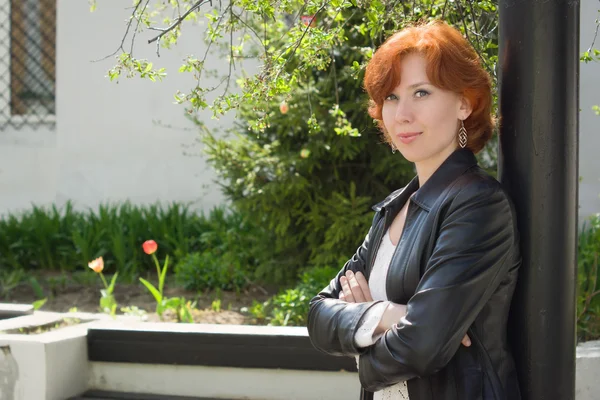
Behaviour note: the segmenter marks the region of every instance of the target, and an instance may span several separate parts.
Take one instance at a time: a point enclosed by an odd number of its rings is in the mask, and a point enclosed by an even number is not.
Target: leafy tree
[[[372,215],[370,206],[405,184],[414,174],[413,167],[385,146],[366,111],[367,99],[362,86],[364,67],[375,49],[391,33],[414,21],[441,18],[458,27],[476,49],[496,86],[497,38],[497,9],[494,1],[451,2],[442,0],[416,0],[411,2],[372,0],[233,0],[226,2],[171,0],[152,7],[149,0],[135,0],[126,35],[151,29],[157,34],[149,42],[157,44],[157,52],[176,44],[183,25],[205,17],[207,25],[205,40],[209,48],[228,56],[231,66],[243,58],[255,57],[261,65],[259,73],[236,80],[241,90],[233,90],[231,69],[222,75],[221,85],[215,88],[202,87],[202,77],[214,72],[209,69],[210,50],[201,57],[190,55],[179,70],[193,75],[199,84],[175,95],[193,117],[199,110],[208,109],[217,117],[235,109],[238,118],[230,138],[224,139],[209,131],[198,121],[208,158],[216,170],[224,193],[254,223],[275,234],[272,262],[263,265],[258,272],[263,278],[286,282],[306,266],[340,265],[353,252],[368,228]],[[134,58],[133,47],[127,50],[121,46],[118,51],[117,64],[107,73],[112,81],[126,75],[159,80],[168,72],[149,61]],[[480,160],[492,173],[495,168],[495,141],[480,155]]]
[[[585,63],[594,62],[600,62],[600,50],[595,47],[597,36],[598,38],[598,33],[600,29],[600,10],[599,8],[597,16],[595,20],[596,27],[594,35],[591,44],[587,50],[580,55],[580,61]],[[595,114],[600,116],[600,106],[596,105],[592,105],[592,109],[595,113]]]

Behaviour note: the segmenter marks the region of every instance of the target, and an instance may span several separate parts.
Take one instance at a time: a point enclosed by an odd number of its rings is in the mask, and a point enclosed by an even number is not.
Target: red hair
[[[464,96],[471,103],[472,113],[464,122],[468,135],[467,147],[475,153],[479,152],[491,137],[494,124],[494,120],[491,114],[492,98],[490,76],[481,65],[478,55],[459,31],[442,21],[436,21],[426,24],[416,25],[402,29],[390,37],[379,47],[366,67],[364,85],[370,99],[368,112],[370,116],[377,120],[387,142],[391,144],[391,140],[383,124],[382,117],[383,100],[400,84],[400,64],[402,57],[412,53],[418,53],[426,58],[426,72],[429,80],[435,86]]]

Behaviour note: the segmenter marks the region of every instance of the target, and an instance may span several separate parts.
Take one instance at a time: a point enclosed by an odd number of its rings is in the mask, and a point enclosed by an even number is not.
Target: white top
[[[388,270],[396,247],[391,241],[388,230],[384,236],[378,250],[372,270],[369,279],[369,286],[373,300],[385,301],[373,307],[366,313],[361,322],[354,339],[358,347],[367,347],[372,345],[382,336],[373,334],[387,306],[386,281]],[[374,400],[408,400],[409,398],[406,382],[404,381],[374,393]]]

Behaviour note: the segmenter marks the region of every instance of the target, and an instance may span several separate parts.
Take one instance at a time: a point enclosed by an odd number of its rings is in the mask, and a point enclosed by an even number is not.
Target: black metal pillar
[[[578,168],[579,0],[536,1],[532,0],[499,0],[500,19],[499,34],[500,48],[499,52],[501,132],[500,141],[499,176],[510,192],[516,205],[522,247],[523,263],[513,304],[509,333],[517,363],[523,400],[575,400],[575,310]]]

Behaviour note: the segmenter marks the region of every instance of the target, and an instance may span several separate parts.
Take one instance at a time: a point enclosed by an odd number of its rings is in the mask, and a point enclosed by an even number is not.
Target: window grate
[[[56,33],[56,0],[0,0],[0,72],[0,129],[4,130],[9,126],[18,129],[25,126],[36,127],[49,124],[54,125],[54,120],[56,105],[55,97]]]

